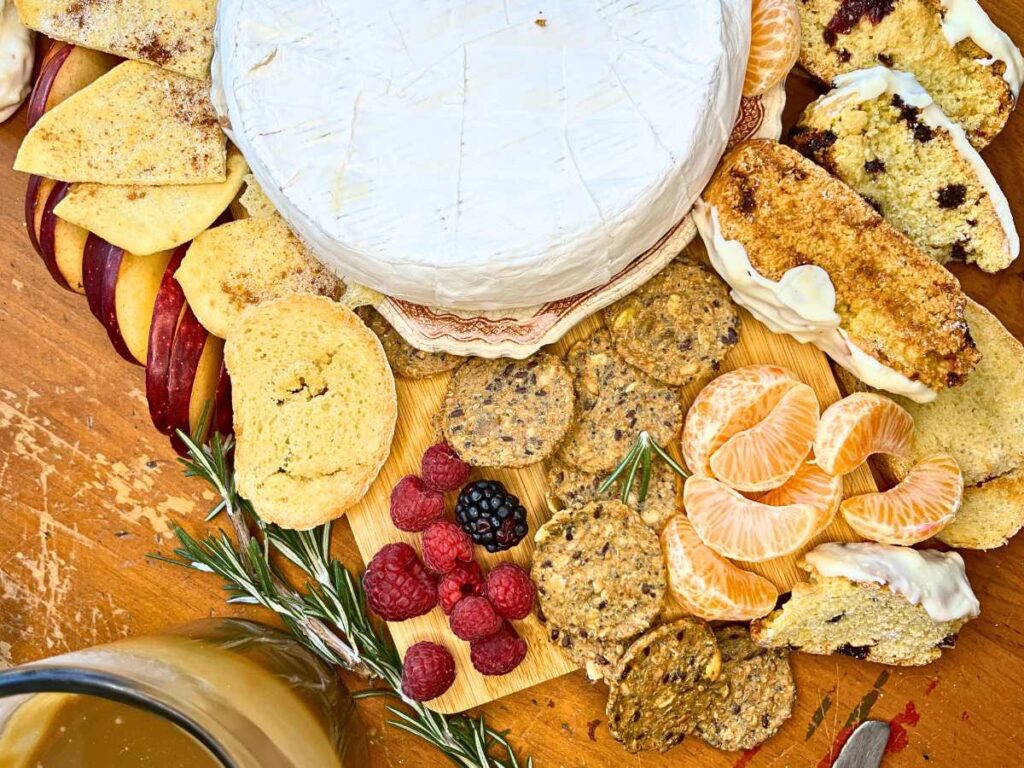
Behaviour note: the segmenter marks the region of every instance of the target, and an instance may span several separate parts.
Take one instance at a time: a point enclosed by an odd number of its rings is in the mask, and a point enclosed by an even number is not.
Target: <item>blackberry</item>
[[[484,546],[488,552],[503,551],[515,546],[524,538],[528,530],[526,510],[515,495],[509,493],[500,481],[480,480],[465,486],[461,492],[455,508],[455,520],[477,545]]]

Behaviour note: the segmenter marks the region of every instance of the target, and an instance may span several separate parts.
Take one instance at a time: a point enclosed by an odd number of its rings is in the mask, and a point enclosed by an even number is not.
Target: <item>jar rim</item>
[[[175,725],[197,740],[224,768],[239,768],[221,744],[193,719],[175,707],[137,690],[129,679],[115,674],[65,666],[27,666],[0,670],[0,699],[11,696],[50,693],[90,695],[134,707],[158,716]]]

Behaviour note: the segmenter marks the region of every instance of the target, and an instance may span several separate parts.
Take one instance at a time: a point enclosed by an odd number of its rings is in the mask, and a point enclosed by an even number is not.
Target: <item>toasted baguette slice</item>
[[[931,404],[918,404],[903,398],[895,398],[914,418],[915,428],[911,453],[906,457],[878,456],[875,460],[876,467],[889,483],[899,482],[919,459],[936,452],[947,452],[956,459],[964,475],[965,487],[962,505],[955,520],[937,536],[951,546],[976,549],[988,549],[1001,546],[1024,526],[1024,352],[1024,347],[983,306],[968,300],[966,315],[983,358],[964,387],[944,392]],[[843,389],[848,392],[865,390],[865,386],[844,371],[836,371]]]
[[[976,148],[983,148],[1001,131],[1014,107],[1024,73],[1024,59],[1009,37],[991,21],[975,0],[957,0],[952,13],[949,0],[889,0],[873,4],[844,0],[803,0],[798,4],[802,30],[800,62],[809,73],[828,84],[840,74],[881,64],[913,73],[948,116],[961,125]]]
[[[773,613],[752,623],[751,638],[760,645],[774,648],[783,647],[815,654],[839,654],[874,662],[902,666],[925,665],[939,658],[943,649],[953,647],[961,627],[978,613],[978,603],[965,576],[962,559],[955,553],[920,552],[909,548],[875,544],[847,544],[831,543],[813,549],[804,565],[810,574],[809,581],[795,583],[789,600]],[[832,564],[846,552],[853,553],[850,574],[858,580],[829,571],[821,573],[815,557],[820,554]],[[931,594],[950,612],[948,616],[934,617],[920,600],[922,594]]]
[[[225,347],[225,361],[231,377],[236,446],[235,463],[238,489],[263,519],[290,529],[308,529],[337,518],[364,496],[389,454],[398,411],[395,383],[379,340],[351,310],[325,297],[293,294],[251,308],[243,314]]]
[[[975,263],[989,273],[1004,269],[1019,255],[1020,245],[1009,203],[991,172],[960,126],[948,119],[911,74],[875,67],[838,76],[835,89],[807,107],[791,134],[794,147],[854,188],[892,224],[939,264],[952,260]]]
[[[22,142],[15,161],[15,170],[70,182],[90,182],[114,185],[181,185],[225,182],[226,176],[226,138],[219,125],[209,97],[209,85],[175,73],[135,61],[125,61],[64,101],[37,120]]]
[[[803,341],[812,341],[868,382],[924,400],[933,399],[935,391],[961,385],[980,357],[970,336],[964,314],[965,296],[955,278],[910,243],[850,188],[796,152],[773,141],[758,140],[741,143],[726,156],[704,193],[704,202],[695,217],[716,268],[733,288],[733,297],[776,331],[787,331]],[[756,293],[766,288],[760,284],[745,292],[736,289],[741,280],[778,281],[799,266],[798,281],[773,282],[773,302],[784,301],[784,306],[767,305]],[[754,275],[743,264],[739,272],[727,261],[736,255],[748,260]],[[791,309],[800,305],[799,318],[792,320]],[[822,269],[833,287],[822,285]],[[808,287],[804,278],[812,277],[818,282]],[[829,307],[828,295],[834,287],[834,300]],[[805,264],[821,269],[808,272]]]
[[[52,38],[131,59],[141,60],[201,80],[210,80],[210,61],[213,54],[212,34],[216,15],[216,0],[119,0],[115,2],[56,0],[14,0],[23,24]]]
[[[228,223],[206,231],[195,238],[175,275],[198,319],[214,335],[227,338],[243,310],[250,306],[291,293],[320,294],[337,300],[344,291],[343,283],[313,258],[280,217],[265,219],[252,218]]]

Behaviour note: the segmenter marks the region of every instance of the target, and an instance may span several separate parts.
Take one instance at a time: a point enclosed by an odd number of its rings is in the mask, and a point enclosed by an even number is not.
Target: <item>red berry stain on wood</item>
[[[839,731],[833,743],[830,747],[828,753],[825,754],[817,764],[817,768],[830,768],[835,760],[850,737],[854,730],[854,726],[846,726]]]
[[[937,675],[935,678],[930,681],[924,690],[924,695],[929,696],[935,689],[939,685],[940,679]]]
[[[907,747],[909,743],[909,737],[907,733],[907,728],[916,726],[920,720],[920,715],[917,711],[913,701],[908,701],[903,712],[898,714],[890,720],[890,734],[885,750],[886,754],[898,753]]]
[[[758,753],[762,748],[763,745],[758,745],[754,747],[743,751],[741,755],[732,768],[746,768],[750,762]]]

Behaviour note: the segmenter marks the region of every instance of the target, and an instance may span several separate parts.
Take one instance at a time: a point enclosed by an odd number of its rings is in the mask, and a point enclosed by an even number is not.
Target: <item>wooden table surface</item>
[[[165,439],[152,429],[146,408],[142,370],[119,360],[82,297],[59,290],[29,246],[22,218],[25,178],[9,170],[24,128],[23,112],[0,128],[0,490],[0,665],[16,664],[206,616],[231,615],[268,619],[256,609],[226,607],[217,579],[146,560],[146,553],[171,549],[168,526],[175,521],[198,533],[212,496],[195,482],[184,478]],[[629,756],[611,739],[605,726],[605,687],[588,684],[578,672],[490,704],[483,709],[493,726],[510,729],[512,742],[540,766],[828,766],[832,747],[863,717],[891,720],[895,728],[885,766],[1018,766],[1024,746],[1024,542],[1024,536],[990,553],[965,552],[967,568],[984,613],[962,632],[958,646],[932,666],[908,669],[888,668],[847,658],[793,655],[798,687],[798,708],[778,737],[747,754],[715,752],[690,739],[666,755]],[[956,267],[967,292],[990,308],[1019,339],[1024,337],[1024,259],[998,277]],[[431,747],[386,725],[379,698],[359,704],[371,741],[371,766],[439,765]],[[1024,115],[1017,115],[985,154],[1024,229]],[[984,2],[995,21],[1024,42],[1024,0]],[[362,568],[349,529],[342,523],[336,527],[335,550],[350,567]],[[789,121],[811,95],[811,85],[791,77]]]

